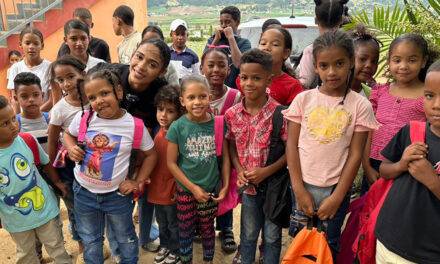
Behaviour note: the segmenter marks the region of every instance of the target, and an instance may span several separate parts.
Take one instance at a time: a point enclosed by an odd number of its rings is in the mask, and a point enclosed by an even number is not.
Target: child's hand
[[[322,220],[325,220],[332,219],[336,213],[340,205],[340,202],[336,199],[335,198],[333,194],[323,200],[320,205],[317,212],[317,216]]]
[[[256,185],[257,185],[263,181],[266,177],[266,172],[265,168],[255,168],[253,169],[245,172],[245,176],[248,181]]]
[[[370,184],[374,183],[380,176],[378,171],[376,171],[373,167],[369,166],[365,170],[365,175],[367,179]]]
[[[232,37],[234,37],[234,33],[232,27],[229,26],[225,28],[224,27],[223,31],[225,35],[226,38],[228,39]]]
[[[241,171],[237,173],[237,187],[239,188],[249,183],[249,181],[245,176],[245,171]]]
[[[127,195],[133,192],[135,192],[139,190],[139,183],[133,180],[124,180],[119,186],[119,192],[124,195]]]
[[[304,212],[307,216],[312,217],[314,214],[314,200],[311,194],[304,188],[300,189],[302,190],[296,191],[295,192],[295,197],[298,210]]]
[[[409,163],[413,161],[425,158],[428,151],[427,149],[427,145],[423,143],[419,142],[415,142],[405,148],[401,160],[397,163],[399,163],[399,166],[402,171],[407,171]]]
[[[438,177],[431,164],[427,159],[423,158],[423,159],[416,160],[409,163],[408,171],[415,179],[421,183],[426,186],[430,186],[430,184],[434,178],[434,177]]]
[[[57,182],[53,184],[59,189],[61,193],[63,198],[67,197],[68,193],[69,193],[67,185],[60,181]]]
[[[206,202],[211,198],[207,192],[198,186],[195,186],[192,192],[194,196],[194,197],[198,202],[203,203],[201,202]]]
[[[77,145],[73,145],[67,149],[68,151],[69,157],[72,161],[77,162],[79,162],[83,160],[85,155],[85,153],[83,149],[79,146]]]
[[[228,191],[228,190],[227,186],[226,188],[222,188],[219,193],[218,197],[212,197],[212,200],[218,203],[222,201],[226,196]]]

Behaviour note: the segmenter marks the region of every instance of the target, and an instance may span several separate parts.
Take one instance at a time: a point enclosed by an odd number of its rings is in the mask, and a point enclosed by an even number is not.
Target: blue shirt
[[[181,79],[185,77],[186,76],[194,74],[200,74],[199,65],[200,67],[199,60],[199,59],[196,53],[192,50],[186,47],[183,51],[179,53],[175,50],[174,50],[173,46],[170,46],[171,52],[171,58],[170,63],[174,66],[178,73],[179,79]]]
[[[48,222],[59,214],[59,210],[57,204],[55,195],[41,176],[35,166],[32,151],[26,144],[21,137],[17,136],[12,144],[8,147],[0,150],[0,217],[2,224],[8,232],[14,233],[26,231],[34,229]],[[49,158],[40,145],[38,145],[41,163],[45,165],[49,163]]]

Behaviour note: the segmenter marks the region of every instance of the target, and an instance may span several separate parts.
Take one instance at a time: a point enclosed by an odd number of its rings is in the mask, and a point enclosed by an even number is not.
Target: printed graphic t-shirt
[[[166,136],[169,141],[178,145],[179,150],[177,163],[179,167],[190,181],[208,192],[212,192],[220,179],[215,149],[214,132],[214,119],[204,123],[197,123],[190,121],[185,115],[172,123],[168,131]],[[179,186],[183,188],[186,191],[190,191],[179,182],[178,181]]]
[[[408,172],[405,172],[396,178],[385,200],[378,217],[375,232],[378,239],[387,249],[400,256],[415,263],[436,264],[440,263],[440,200],[424,185],[418,181]],[[382,152],[382,155],[387,159],[393,162],[398,162],[401,158],[406,147],[411,144],[409,127],[407,124],[396,134]],[[426,128],[426,143],[429,149],[427,159],[431,163],[439,178],[440,172],[440,138],[430,131],[429,124]]]
[[[304,182],[313,185],[321,187],[328,187],[337,183],[347,159],[350,145],[352,137],[355,132],[365,132],[377,129],[378,124],[374,116],[373,110],[368,100],[361,95],[353,91],[349,91],[342,106],[340,103],[343,97],[333,97],[322,93],[318,88],[301,92],[293,101],[289,108],[283,112],[285,118],[290,121],[300,124],[301,128],[299,137],[298,148],[301,164],[301,169]]]
[[[17,136],[12,144],[8,147],[0,150],[0,218],[5,229],[9,232],[13,233],[27,231],[43,225],[58,215],[59,211],[57,204],[56,197],[38,171],[34,163],[34,158],[32,152],[28,147],[21,137]],[[40,145],[38,144],[39,153],[41,162],[44,165],[49,163],[48,157]]]
[[[75,178],[80,184],[91,192],[96,193],[106,193],[114,191],[118,189],[120,183],[124,181],[127,175],[129,166],[129,162],[134,135],[134,118],[126,112],[123,117],[116,119],[105,119],[99,118],[94,111],[90,121],[85,138],[86,143],[85,152],[85,158],[81,164],[77,163],[74,169]],[[154,144],[152,139],[145,127],[144,128],[140,150],[145,151],[152,149]],[[81,111],[74,118],[69,127],[69,133],[77,138],[81,119]]]

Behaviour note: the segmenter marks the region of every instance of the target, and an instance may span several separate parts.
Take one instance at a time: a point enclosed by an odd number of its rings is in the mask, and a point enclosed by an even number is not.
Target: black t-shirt
[[[134,91],[130,86],[128,81],[129,71],[129,65],[121,64],[111,64],[103,67],[109,67],[118,72],[121,79],[121,85],[124,91],[124,97],[120,105],[127,110],[131,114],[136,117],[141,118],[144,122],[145,126],[150,129],[155,129],[158,125],[156,117],[156,108],[154,104],[154,99],[157,93],[161,88],[167,84],[165,80],[157,79],[150,84],[148,88],[141,92]]]
[[[409,172],[405,172],[394,180],[394,182],[387,196],[379,214],[375,230],[376,236],[385,246],[389,250],[408,260],[418,263],[424,263],[429,264],[440,263],[440,200],[425,186],[410,175]],[[400,160],[406,147],[411,144],[409,126],[407,125],[400,130],[382,151],[382,155],[390,161],[395,162]],[[428,124],[426,130],[426,143],[429,149],[427,158],[439,174],[440,171],[440,138],[431,132]]]
[[[89,46],[90,55],[94,56],[93,57],[101,59],[109,63],[111,62],[109,47],[107,43],[103,40],[98,38],[92,37]],[[60,48],[58,52],[57,58],[59,58],[67,54],[70,54],[70,50],[66,43],[63,43]]]
[[[236,85],[236,79],[240,71],[239,70],[233,63],[232,65],[232,61],[231,59],[230,73],[228,77],[226,78],[225,83],[228,86],[233,88],[237,88]],[[239,49],[242,53],[246,51],[251,49],[251,44],[249,40],[245,38],[241,38],[240,36],[235,36],[235,38],[237,45]],[[229,42],[226,37],[219,40],[219,42],[215,45],[228,45],[229,47]],[[214,37],[213,36],[208,39],[207,44],[210,45],[214,39]],[[227,49],[227,53],[230,54],[230,49],[231,48]],[[208,49],[206,46],[204,52]]]

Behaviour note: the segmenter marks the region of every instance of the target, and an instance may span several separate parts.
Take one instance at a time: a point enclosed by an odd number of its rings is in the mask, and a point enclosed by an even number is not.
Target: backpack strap
[[[224,115],[214,116],[214,129],[216,152],[216,156],[218,156],[218,157],[222,155],[222,151],[224,134]]]
[[[37,166],[39,166],[41,162],[40,158],[38,145],[36,140],[35,139],[31,134],[27,133],[20,132],[19,135],[30,149],[32,152],[34,159],[34,164]]]
[[[426,122],[420,121],[410,121],[410,135],[411,143],[420,142],[425,143],[425,142]]]
[[[280,135],[283,124],[283,116],[281,112],[283,110],[287,108],[287,107],[282,105],[278,105],[275,110],[272,119],[272,125],[271,142],[275,142],[275,141],[280,139]]]
[[[19,113],[20,114],[16,114],[16,121],[18,122],[19,126],[19,131],[21,131],[21,114]]]
[[[81,118],[80,122],[79,131],[77,139],[78,142],[83,142],[85,139],[86,134],[87,130],[87,120],[90,114],[90,111],[84,111],[83,115]]]
[[[140,149],[141,144],[143,136],[143,132],[144,124],[142,120],[136,117],[133,117],[134,121],[134,131],[132,148],[135,149]]]
[[[47,112],[42,112],[42,114],[47,124],[49,124],[50,119],[49,118],[49,113]]]
[[[224,115],[227,110],[234,105],[234,103],[236,96],[238,92],[238,90],[234,89],[228,89],[228,90],[224,104],[220,112],[221,115]]]

